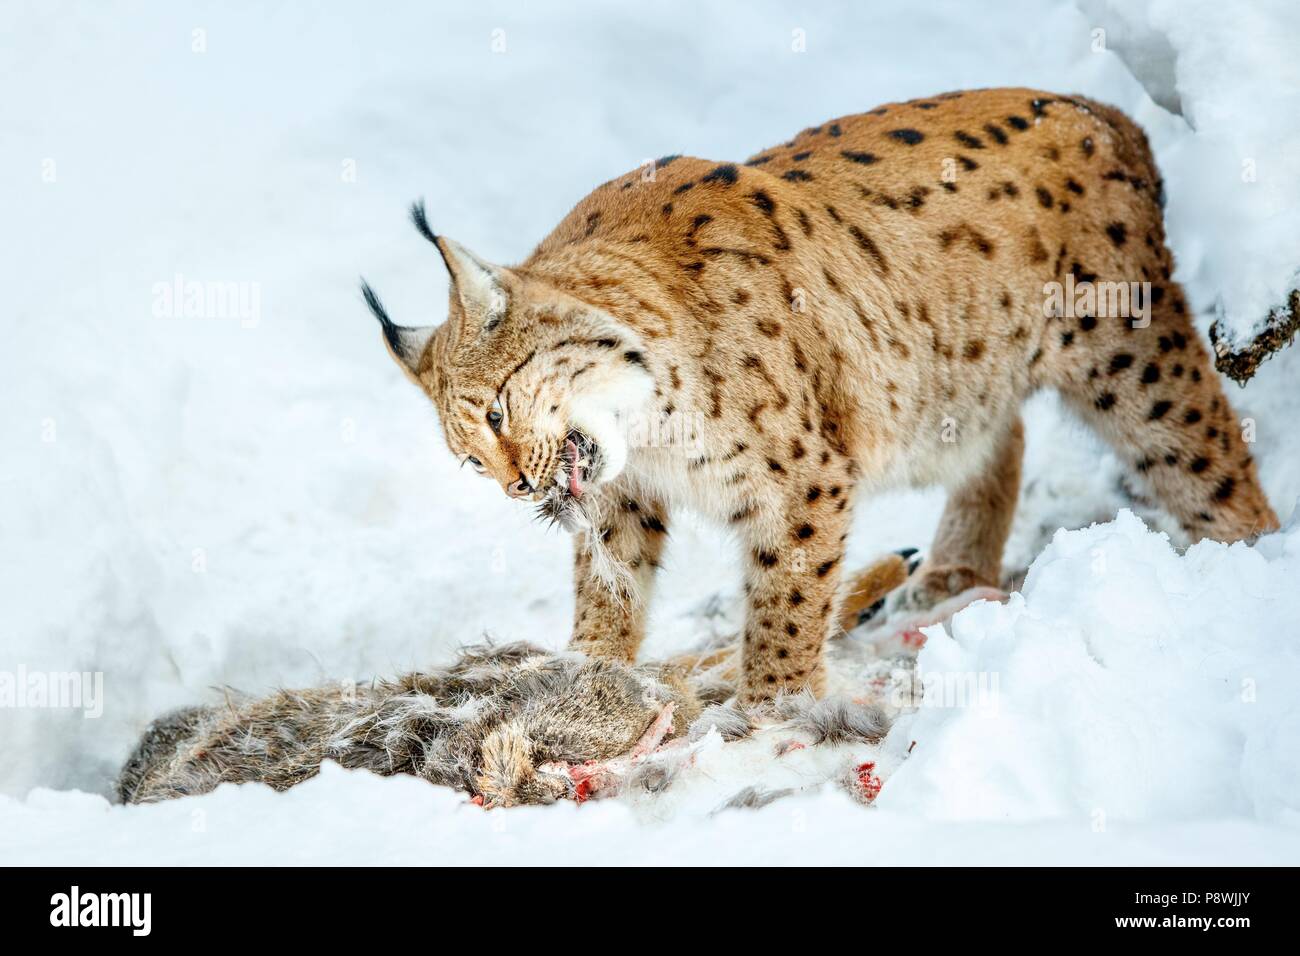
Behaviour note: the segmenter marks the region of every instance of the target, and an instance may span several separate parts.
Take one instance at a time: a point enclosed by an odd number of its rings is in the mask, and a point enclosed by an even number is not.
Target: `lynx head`
[[[654,387],[636,333],[605,312],[531,276],[526,271],[492,265],[428,227],[423,204],[417,203],[410,213],[417,228],[438,250],[451,278],[448,320],[437,326],[405,327],[392,323],[374,292],[363,282],[363,296],[381,326],[386,347],[401,369],[435,404],[450,451],[476,471],[496,481],[509,496],[539,502],[543,512],[571,529],[582,520],[584,494],[621,474],[628,457],[627,421],[645,405]]]

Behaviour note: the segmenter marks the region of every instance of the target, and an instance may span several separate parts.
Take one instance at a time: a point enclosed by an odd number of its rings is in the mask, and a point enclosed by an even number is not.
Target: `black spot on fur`
[[[624,358],[627,362],[645,367],[644,355],[638,351],[629,351],[624,353]]]
[[[1155,403],[1152,407],[1149,414],[1149,420],[1158,420],[1164,417],[1172,407],[1171,401],[1162,400]]]
[[[1007,117],[1008,124],[1018,131],[1023,131],[1029,128],[1029,122],[1022,117],[1014,115]]]
[[[915,145],[919,143],[924,139],[924,135],[915,129],[907,128],[890,131],[889,135],[893,138],[908,145]]]
[[[813,180],[813,176],[809,173],[805,171],[791,169],[782,174],[782,178],[788,181],[795,182],[808,182]]]
[[[983,129],[987,133],[1000,145],[1006,145],[1009,141],[1005,132],[995,124],[989,123],[984,125]]]
[[[1114,393],[1110,392],[1104,392],[1095,399],[1094,405],[1098,410],[1105,411],[1110,410],[1116,403],[1116,397]]]
[[[1124,245],[1127,238],[1125,224],[1118,222],[1112,222],[1106,226],[1106,233],[1114,245],[1118,247]]]
[[[975,149],[984,149],[984,143],[978,138],[964,131],[959,130],[954,133],[954,138],[962,145],[968,148]]]
[[[1141,378],[1142,384],[1152,384],[1158,381],[1160,377],[1160,370],[1158,366],[1153,363],[1149,363],[1144,369]]]
[[[1052,195],[1046,188],[1040,186],[1036,188],[1036,193],[1039,203],[1045,208],[1051,208],[1054,201]]]
[[[1203,457],[1196,457],[1191,463],[1189,467],[1193,473],[1200,473],[1205,471],[1209,466],[1209,460]]]
[[[1118,353],[1112,357],[1109,366],[1109,373],[1113,375],[1132,366],[1134,360],[1132,355],[1127,353]]]
[[[664,534],[667,530],[661,519],[653,515],[643,515],[640,520],[641,527],[645,530],[655,533]]]
[[[873,240],[854,224],[848,228],[860,248],[871,258],[880,272],[886,275],[889,271],[889,265],[883,254]]]
[[[1215,499],[1219,501],[1227,501],[1232,495],[1235,488],[1235,479],[1229,476],[1222,479],[1216,488],[1214,494]]]
[[[878,162],[878,157],[869,152],[849,150],[845,150],[840,153],[843,157],[853,162],[864,165],[870,165]]]
[[[732,185],[738,180],[738,168],[733,164],[724,164],[716,167],[701,178],[701,183],[721,182],[727,185]]]
[[[773,552],[762,550],[755,551],[755,559],[763,568],[772,568],[778,563],[779,559],[778,555]]]

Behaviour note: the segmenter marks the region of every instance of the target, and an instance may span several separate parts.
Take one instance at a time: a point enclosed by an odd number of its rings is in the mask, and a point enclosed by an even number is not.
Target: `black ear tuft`
[[[387,314],[379,298],[372,288],[362,278],[361,283],[362,294],[367,305],[371,312],[386,329],[394,324]]]
[[[411,220],[421,234],[430,242],[436,245],[437,237],[428,224],[423,198],[412,204],[410,211]]]

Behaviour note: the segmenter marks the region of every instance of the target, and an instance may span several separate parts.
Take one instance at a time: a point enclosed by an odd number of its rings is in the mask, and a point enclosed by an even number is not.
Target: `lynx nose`
[[[518,480],[509,485],[507,489],[508,495],[513,498],[523,497],[533,493],[534,489],[526,477],[521,474]]]

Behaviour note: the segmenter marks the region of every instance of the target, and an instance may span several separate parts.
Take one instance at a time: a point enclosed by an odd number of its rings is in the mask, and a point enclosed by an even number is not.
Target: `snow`
[[[970,608],[953,620],[952,633],[933,634],[918,658],[919,671],[941,675],[993,675],[998,683],[986,701],[945,699],[936,685],[933,706],[924,706],[894,729],[895,745],[914,738],[922,742],[883,791],[879,805],[950,820],[1046,819],[1097,815],[1099,820],[1188,819],[1225,812],[1278,823],[1296,823],[1297,747],[1297,710],[1288,697],[1300,683],[1300,648],[1295,647],[1297,601],[1292,586],[1300,569],[1300,528],[1268,538],[1255,548],[1202,541],[1180,556],[1126,510],[1112,524],[1058,534],[1033,564],[1023,590],[1004,605],[987,603]],[[952,787],[954,773],[964,785]]]
[[[571,626],[569,543],[450,459],[429,406],[391,364],[355,289],[364,271],[399,322],[440,321],[447,292],[440,265],[403,219],[404,204],[423,194],[435,225],[490,259],[517,261],[591,186],[666,152],[736,159],[831,116],[945,89],[1012,84],[1080,92],[1124,107],[1147,128],[1167,181],[1171,243],[1205,328],[1218,300],[1242,332],[1279,301],[1300,262],[1294,90],[1295,12],[1285,5],[1146,4],[1147,21],[1175,47],[1176,85],[1188,122],[1157,107],[1117,55],[1090,47],[1095,20],[1068,3],[898,3],[789,11],[773,1],[732,9],[675,2],[622,7],[506,4],[255,7],[183,2],[150,11],[108,4],[68,7],[57,19],[14,5],[0,13],[0,125],[8,274],[0,417],[0,672],[103,673],[103,716],[88,719],[76,708],[0,708],[0,860],[7,862],[1030,862],[1297,862],[1298,532],[1279,533],[1253,549],[1202,543],[1180,556],[1161,535],[1172,523],[1126,491],[1117,463],[1047,395],[1030,403],[1025,491],[1006,561],[1033,571],[1009,606],[972,606],[920,652],[921,673],[997,674],[996,708],[922,707],[881,746],[816,747],[775,758],[770,740],[700,743],[695,762],[662,796],[484,813],[446,789],[330,768],[286,795],[250,786],[153,807],[112,807],[103,796],[147,720],[228,684],[250,692],[437,664],[481,633],[561,647]],[[675,523],[645,653],[659,656],[737,626],[739,581],[729,541],[686,515]],[[1267,363],[1233,402],[1256,423],[1263,482],[1284,522],[1300,493],[1298,358],[1290,351]],[[934,491],[885,496],[858,509],[850,563],[930,539],[943,499]],[[180,281],[239,283],[247,308],[199,318],[161,300]],[[889,777],[872,809],[854,800],[838,782],[865,759]],[[714,810],[745,786],[807,788],[757,810]],[[1241,157],[1256,158],[1257,182],[1241,183]]]
[[[1107,43],[1150,75],[1149,85],[1178,101],[1193,131],[1157,152],[1168,190],[1167,223],[1179,261],[1175,278],[1184,283],[1193,305],[1205,315],[1220,318],[1220,329],[1234,348],[1248,344],[1268,316],[1281,311],[1291,291],[1300,287],[1300,194],[1295,185],[1300,175],[1300,62],[1294,53],[1300,32],[1300,7],[1288,0],[1265,0],[1244,5],[1202,0],[1085,0],[1080,4],[1094,24],[1107,31]]]

